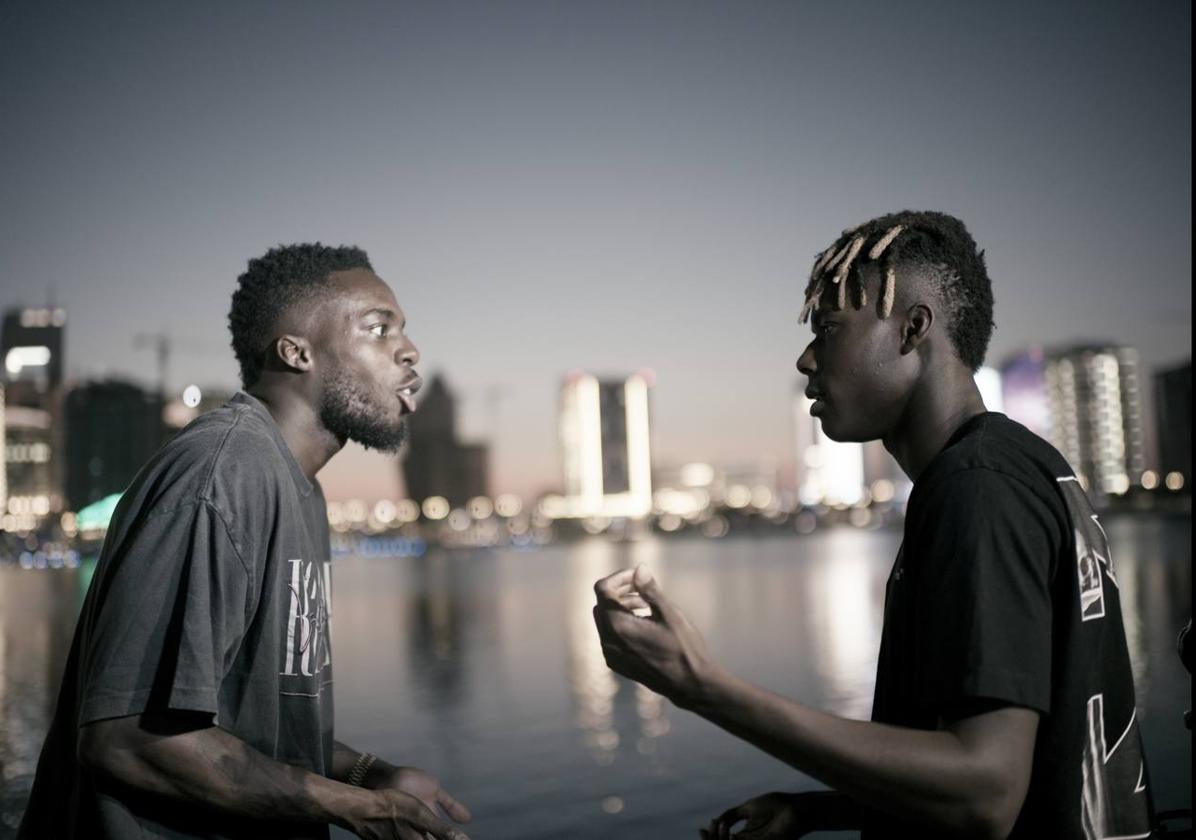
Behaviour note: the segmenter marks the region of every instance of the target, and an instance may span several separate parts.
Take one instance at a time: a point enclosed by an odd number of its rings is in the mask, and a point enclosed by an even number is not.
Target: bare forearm
[[[989,763],[978,761],[966,738],[950,731],[924,731],[840,718],[791,701],[739,679],[716,667],[702,677],[700,688],[687,706],[707,719],[861,803],[898,816],[950,830],[976,831],[978,827],[1000,835],[1007,797],[1024,795]]]
[[[156,734],[136,726],[136,722],[102,722],[116,725],[101,736],[103,743],[92,748],[91,755],[103,757],[89,762],[93,770],[125,786],[180,802],[194,803],[246,818],[305,823],[331,823],[348,826],[346,815],[367,806],[363,799],[369,793],[271,759],[216,726],[167,734]]]

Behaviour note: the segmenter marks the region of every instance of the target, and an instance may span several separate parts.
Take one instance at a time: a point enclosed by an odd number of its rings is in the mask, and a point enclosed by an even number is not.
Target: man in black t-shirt
[[[1103,531],[1076,478],[1058,452],[1015,422],[986,411],[972,376],[984,359],[992,328],[992,292],[982,255],[962,223],[944,213],[903,211],[851,228],[816,258],[800,319],[813,318],[814,339],[798,359],[815,415],[832,440],[881,440],[913,482],[902,547],[889,579],[872,722],[844,720],[767,692],[730,674],[710,658],[700,637],[644,567],[618,572],[596,583],[595,617],[608,665],[833,787],[813,794],[766,794],[720,814],[702,834],[712,837],[794,837],[812,830],[863,829],[867,837],[1146,838],[1153,818],[1115,572]]]
[[[470,813],[422,769],[398,767],[333,740],[330,550],[326,506],[315,474],[350,439],[377,449],[395,451],[403,438],[403,415],[416,409],[418,351],[405,333],[405,318],[392,292],[359,249],[316,245],[281,246],[250,262],[234,294],[229,321],[246,393],[194,421],[158,452],[140,472],[117,506],[78,623],[57,705],[18,838],[88,838],[327,838],[331,823],[372,838],[465,838],[435,811],[464,822]]]

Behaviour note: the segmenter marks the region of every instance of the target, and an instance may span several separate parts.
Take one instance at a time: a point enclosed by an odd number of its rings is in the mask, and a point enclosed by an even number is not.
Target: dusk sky
[[[1186,0],[1123,2],[528,2],[465,3],[4,3],[0,22],[0,307],[55,302],[68,309],[66,366],[72,380],[117,375],[152,384],[155,360],[132,336],[164,331],[177,338],[169,384],[234,388],[237,378],[225,327],[230,294],[248,259],[279,243],[314,240],[363,246],[406,310],[425,376],[442,371],[462,401],[459,426],[467,438],[492,441],[492,489],[530,495],[557,485],[556,406],[561,375],[578,368],[605,374],[652,370],[656,464],[787,465],[792,459],[794,362],[811,333],[796,321],[811,260],[845,227],[898,208],[939,209],[962,217],[986,252],[997,303],[990,364],[1028,345],[1106,339],[1138,347],[1145,372],[1191,357],[1191,3]],[[350,448],[321,474],[329,498],[398,494],[393,460]]]

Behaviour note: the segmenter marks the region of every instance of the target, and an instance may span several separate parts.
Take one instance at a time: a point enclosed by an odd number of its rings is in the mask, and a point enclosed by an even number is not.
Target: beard
[[[322,424],[341,441],[352,440],[367,448],[389,453],[396,452],[404,441],[406,430],[405,423],[395,411],[388,411],[379,406],[367,389],[345,377],[340,370],[326,378],[320,410]]]

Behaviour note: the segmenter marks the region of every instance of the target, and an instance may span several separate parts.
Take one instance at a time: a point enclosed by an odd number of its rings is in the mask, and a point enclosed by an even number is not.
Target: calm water
[[[419,559],[347,558],[336,561],[333,604],[338,737],[348,743],[433,772],[476,814],[469,831],[474,838],[694,838],[698,826],[726,807],[768,789],[811,789],[816,783],[606,670],[591,623],[592,582],[615,567],[647,563],[705,636],[716,657],[747,679],[845,716],[868,717],[886,578],[899,535],[842,529],[803,537],[610,543],[600,540],[534,550],[434,553]],[[1125,609],[1143,731],[1160,809],[1191,804],[1190,743],[1181,713],[1190,706],[1190,681],[1175,655],[1175,634],[1191,613],[1190,519],[1120,518],[1108,523]],[[3,823],[12,826],[18,817],[50,713],[83,582],[79,571],[35,572],[0,568],[0,768],[3,774]]]

